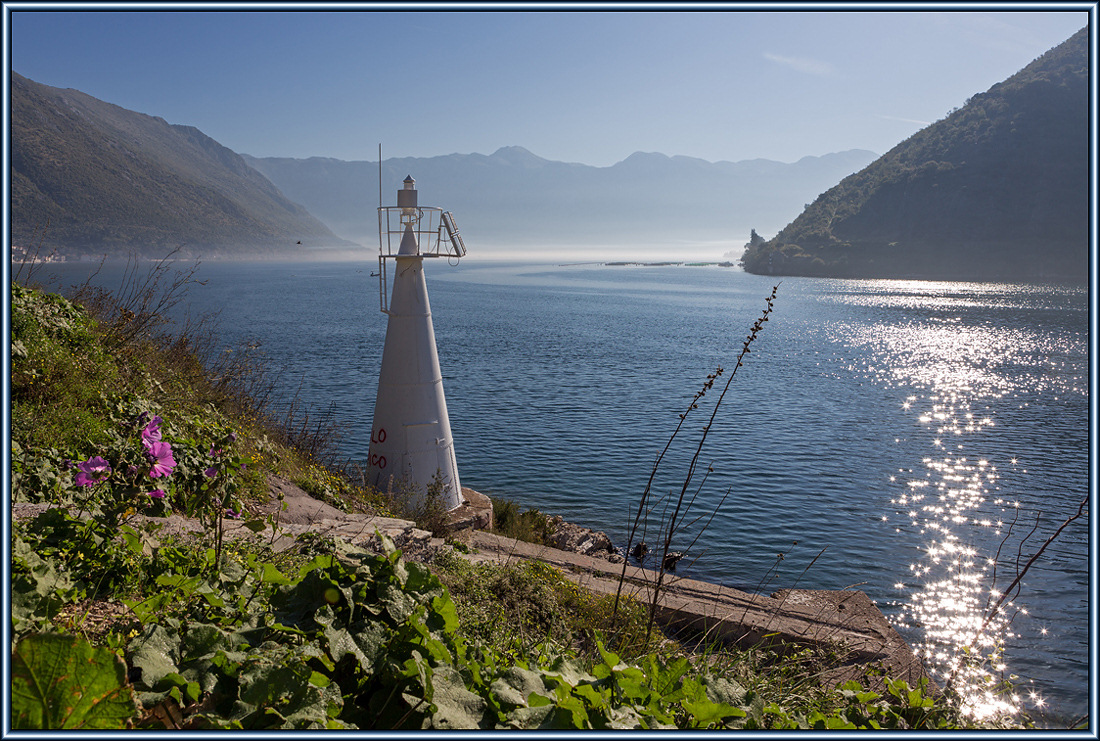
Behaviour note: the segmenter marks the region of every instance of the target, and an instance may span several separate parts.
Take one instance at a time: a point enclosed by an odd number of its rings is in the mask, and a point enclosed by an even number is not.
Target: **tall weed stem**
[[[748,335],[744,341],[734,367],[730,372],[708,420],[697,443],[679,492],[676,503],[664,524],[657,579],[653,587],[646,633],[647,643],[651,634],[661,590],[667,569],[672,543],[696,499],[698,491],[686,502],[688,493],[696,474],[699,460],[719,409],[739,368],[743,365],[745,358],[772,311],[779,285],[775,285],[766,300],[766,306],[761,315],[753,324]],[[626,552],[630,554],[639,525],[647,512],[653,484],[659,469],[673,443],[683,428],[684,423],[691,411],[697,409],[700,400],[725,371],[720,365],[713,374],[709,374],[706,381],[679,418],[679,422],[655,462],[640,499],[628,541]],[[628,562],[624,559],[612,613],[612,624],[615,624]],[[713,469],[709,465],[701,486]],[[725,495],[717,507],[726,501]]]

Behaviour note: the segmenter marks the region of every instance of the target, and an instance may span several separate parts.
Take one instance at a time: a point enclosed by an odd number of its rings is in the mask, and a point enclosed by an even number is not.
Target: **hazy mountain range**
[[[257,158],[236,154],[196,129],[116,106],[75,90],[50,87],[12,74],[12,244],[72,255],[123,254],[136,251],[159,256],[178,246],[189,255],[292,255],[320,248],[377,249],[378,163],[324,159]],[[546,160],[514,145],[490,154],[456,154],[426,158],[390,158],[382,166],[383,200],[391,206],[402,180],[410,174],[417,179],[421,203],[453,211],[472,254],[510,253],[536,257],[554,250],[613,245],[626,254],[647,248],[673,258],[711,242],[709,253],[717,256],[741,245],[752,229],[777,229],[826,188],[875,159],[874,153],[858,150],[802,159],[790,164],[764,160],[713,163],[693,158],[639,152],[608,168]]]
[[[1089,164],[1089,70],[1087,27],[1004,81],[971,98],[964,106],[912,136],[865,168],[827,191],[772,239],[755,238],[741,259],[746,270],[764,274],[1000,280],[1063,279],[1085,281],[1088,276],[1090,203]]]
[[[519,146],[508,146],[488,155],[476,154],[384,159],[381,174],[383,203],[393,206],[397,189],[408,174],[416,180],[421,204],[452,210],[470,249],[507,249],[537,256],[541,247],[574,249],[599,245],[664,247],[669,257],[703,242],[725,246],[713,254],[739,247],[752,229],[778,229],[825,189],[875,159],[872,152],[860,150],[804,158],[790,165],[762,159],[713,163],[694,158],[639,152],[612,166],[600,167],[546,160]],[[293,200],[303,205],[341,236],[369,246],[377,245],[378,162],[328,159],[253,158],[243,158]]]

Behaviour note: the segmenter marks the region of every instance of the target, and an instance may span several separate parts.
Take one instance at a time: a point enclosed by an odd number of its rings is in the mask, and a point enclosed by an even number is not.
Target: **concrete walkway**
[[[861,678],[871,667],[881,667],[887,676],[907,681],[913,687],[926,673],[918,658],[865,593],[857,591],[781,590],[770,596],[749,594],[738,590],[665,573],[655,619],[663,626],[746,648],[763,644],[809,646],[834,650],[837,658],[835,665],[825,670],[821,680],[830,684]],[[463,556],[474,562],[510,563],[520,560],[533,560],[553,565],[577,583],[599,594],[615,595],[624,566],[599,559],[519,541],[476,530],[465,538],[476,551]],[[623,593],[650,605],[658,572],[627,565]]]

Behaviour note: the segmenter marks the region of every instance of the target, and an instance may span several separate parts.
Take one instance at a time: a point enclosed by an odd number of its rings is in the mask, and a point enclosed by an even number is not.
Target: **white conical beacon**
[[[398,193],[398,207],[379,207],[379,290],[381,311],[389,316],[378,385],[369,453],[369,481],[383,490],[406,492],[415,501],[422,499],[434,482],[440,485],[443,507],[449,512],[464,503],[445,399],[423,267],[423,257],[463,257],[466,251],[451,214],[438,208],[418,206],[414,179],[409,175]],[[392,297],[387,303],[386,292],[389,260],[394,261]]]

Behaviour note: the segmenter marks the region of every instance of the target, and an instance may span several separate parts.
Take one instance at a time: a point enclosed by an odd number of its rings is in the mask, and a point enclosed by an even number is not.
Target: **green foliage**
[[[126,664],[110,650],[94,648],[86,640],[55,634],[36,634],[20,639],[13,652],[11,670],[11,720],[13,729],[124,729],[137,710],[132,691],[126,680]]]
[[[493,529],[496,533],[519,540],[544,545],[551,545],[552,528],[546,515],[536,509],[521,510],[519,505],[513,501],[501,498],[492,500],[493,508]]]
[[[905,681],[887,679],[887,697],[866,689],[856,681],[846,682],[838,688],[839,697],[832,696],[833,704],[826,708],[813,709],[808,712],[793,710],[775,702],[768,703],[753,712],[745,726],[750,729],[807,730],[869,729],[914,730],[938,730],[958,728],[965,725],[957,709],[929,695],[927,680],[923,678],[917,688],[912,688]]]
[[[597,628],[610,625],[614,604],[612,597],[598,595],[579,586],[555,568],[538,562],[522,561],[514,565],[476,564],[444,551],[437,556],[432,565],[456,602],[465,635],[470,639],[479,641],[506,655],[522,658],[547,641],[594,650]],[[622,600],[617,632],[611,638],[616,649],[635,655],[644,652],[645,608],[634,599]]]
[[[12,346],[11,390],[13,437],[37,446],[63,449],[102,440],[107,432],[102,419],[105,400],[119,379],[118,369],[96,341],[93,323],[83,311],[62,297],[13,284],[11,288],[11,322]]]

